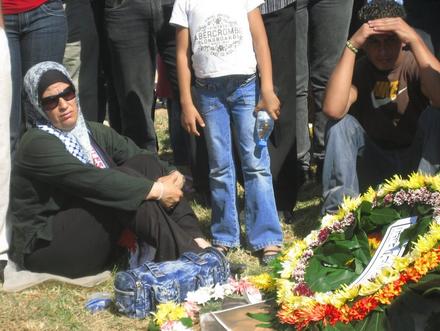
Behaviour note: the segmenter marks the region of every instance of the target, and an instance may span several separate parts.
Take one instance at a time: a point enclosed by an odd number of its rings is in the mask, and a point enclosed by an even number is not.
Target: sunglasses
[[[71,86],[69,86],[59,94],[47,97],[41,99],[41,105],[43,110],[46,111],[50,111],[57,107],[59,103],[59,99],[62,98],[66,101],[70,101],[76,97],[75,89]]]

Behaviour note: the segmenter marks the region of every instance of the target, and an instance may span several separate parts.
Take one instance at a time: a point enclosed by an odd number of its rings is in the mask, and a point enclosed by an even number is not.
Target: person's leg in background
[[[310,85],[314,104],[313,157],[319,162],[323,162],[325,148],[324,143],[324,136],[328,118],[322,111],[322,104],[327,82],[342,53],[348,34],[350,24],[353,5],[353,0],[321,0],[317,1],[309,1],[309,28],[308,32],[309,40]]]
[[[156,152],[156,136],[151,112],[153,103],[156,54],[156,47],[155,34],[162,21],[160,1],[127,0],[122,2],[113,0],[105,0],[105,19],[110,49],[110,54],[112,61],[113,80],[115,87],[121,114],[122,134],[131,138],[139,147],[148,149]]]
[[[98,68],[99,46],[98,37],[92,8],[89,0],[65,0],[65,8],[68,25],[68,36],[64,58],[64,64],[71,76],[79,92],[81,110],[86,119],[92,121],[98,121]]]
[[[0,71],[0,144],[0,282],[3,282],[3,271],[8,259],[7,252],[9,247],[8,243],[7,218],[7,213],[9,202],[9,189],[11,162],[10,153],[10,118],[12,97],[11,63],[7,37],[3,25],[3,20],[0,12],[0,64],[1,62]]]
[[[311,155],[310,154],[311,145],[308,124],[308,98],[309,76],[308,47],[308,39],[309,21],[308,4],[309,0],[297,0],[296,5],[296,90],[296,127],[297,149],[297,155],[302,177],[306,176],[309,171]]]
[[[419,152],[414,153],[419,161],[418,166],[418,170],[426,174],[433,175],[440,172],[440,109],[429,106],[423,112],[420,117],[417,131],[414,140],[414,144]]]
[[[41,5],[35,9],[24,13],[13,15],[5,15],[5,25],[10,45],[11,55],[11,64],[13,84],[13,103],[11,113],[11,151],[14,153],[20,134],[22,123],[22,116],[21,93],[23,75],[35,64],[44,61],[54,61],[62,64],[66,40],[67,30],[66,18],[61,0],[54,0]]]
[[[292,211],[296,202],[298,186],[297,181],[297,173],[291,169],[296,169],[296,102],[295,87],[296,81],[295,60],[295,33],[296,29],[295,18],[295,4],[290,5],[277,11],[263,15],[263,17],[271,51],[274,85],[277,90],[277,94],[281,102],[281,114],[279,118],[275,123],[274,130],[269,141],[269,151],[271,163],[271,169],[277,206],[277,210],[284,212],[284,217],[290,221]]]

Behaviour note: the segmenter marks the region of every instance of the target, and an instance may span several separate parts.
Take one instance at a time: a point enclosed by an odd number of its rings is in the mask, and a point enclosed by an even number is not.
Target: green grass
[[[84,304],[88,296],[96,292],[106,292],[113,293],[113,280],[112,279],[92,289],[76,287],[59,283],[46,283],[18,293],[8,293],[0,292],[0,330],[147,330],[148,320],[136,320],[117,315],[113,309],[95,314],[90,313],[84,309]],[[287,244],[295,237],[304,237],[313,229],[317,227],[320,207],[320,187],[313,184],[302,188],[299,194],[299,200],[295,209],[296,222],[292,225],[282,223],[285,240]],[[158,133],[160,152],[163,159],[171,160],[172,156],[169,143],[166,110],[157,110],[156,115],[156,129]],[[247,250],[240,248],[229,252],[228,257],[231,261],[245,263],[247,267],[246,274],[258,274],[264,270],[258,263],[257,258],[251,255]],[[200,220],[203,231],[209,236],[209,230],[210,210],[197,203],[195,197],[188,197],[196,213]],[[241,187],[239,189],[241,199],[242,193]]]

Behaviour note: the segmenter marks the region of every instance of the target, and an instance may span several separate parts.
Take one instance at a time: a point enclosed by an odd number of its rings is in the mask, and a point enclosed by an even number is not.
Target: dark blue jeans
[[[358,121],[352,115],[347,115],[339,121],[331,121],[328,126],[326,138],[326,151],[323,170],[323,196],[324,200],[323,213],[336,211],[344,196],[358,196],[361,190],[369,186],[374,186],[395,174],[405,176],[416,170],[428,174],[434,174],[440,170],[440,109],[428,107],[421,115],[419,119],[417,132],[412,143],[408,148],[395,150],[385,150],[381,148],[370,139]]]
[[[322,103],[327,82],[344,48],[348,33],[352,12],[353,0],[298,0],[296,16],[296,92],[296,122],[297,150],[298,158],[304,167],[308,167],[310,160],[310,152],[311,146],[308,128],[308,105],[309,85],[310,84],[314,105],[315,116],[314,125],[314,151],[322,154],[324,147],[324,136],[327,119],[322,110]]]
[[[4,15],[5,29],[7,34],[11,58],[11,67],[13,86],[13,97],[10,121],[11,150],[13,155],[16,148],[20,133],[22,124],[22,113],[21,94],[23,77],[29,68],[38,63],[44,61],[53,61],[62,63],[66,41],[67,29],[65,14],[61,0],[51,0],[30,11],[18,14]]]

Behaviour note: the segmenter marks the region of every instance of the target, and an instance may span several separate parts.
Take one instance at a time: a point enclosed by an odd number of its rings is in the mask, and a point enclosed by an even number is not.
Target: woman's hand
[[[163,186],[163,193],[161,199],[159,200],[162,205],[167,209],[171,209],[173,208],[179,203],[183,196],[183,193],[181,189],[177,188],[174,184],[170,183],[161,183]]]
[[[169,183],[174,184],[177,188],[182,189],[185,182],[185,178],[178,170],[171,172],[169,175],[158,178],[158,180],[157,181],[161,183]]]
[[[256,113],[257,112],[261,110],[265,110],[270,115],[272,119],[277,120],[280,114],[280,110],[281,104],[278,98],[274,92],[270,91],[271,92],[261,92],[261,95],[260,100],[255,108]]]
[[[183,191],[179,188],[169,180],[161,182],[158,181],[154,183],[149,193],[146,198],[146,200],[156,200],[160,202],[166,209],[170,209],[174,207],[178,203],[179,203],[183,196]]]

